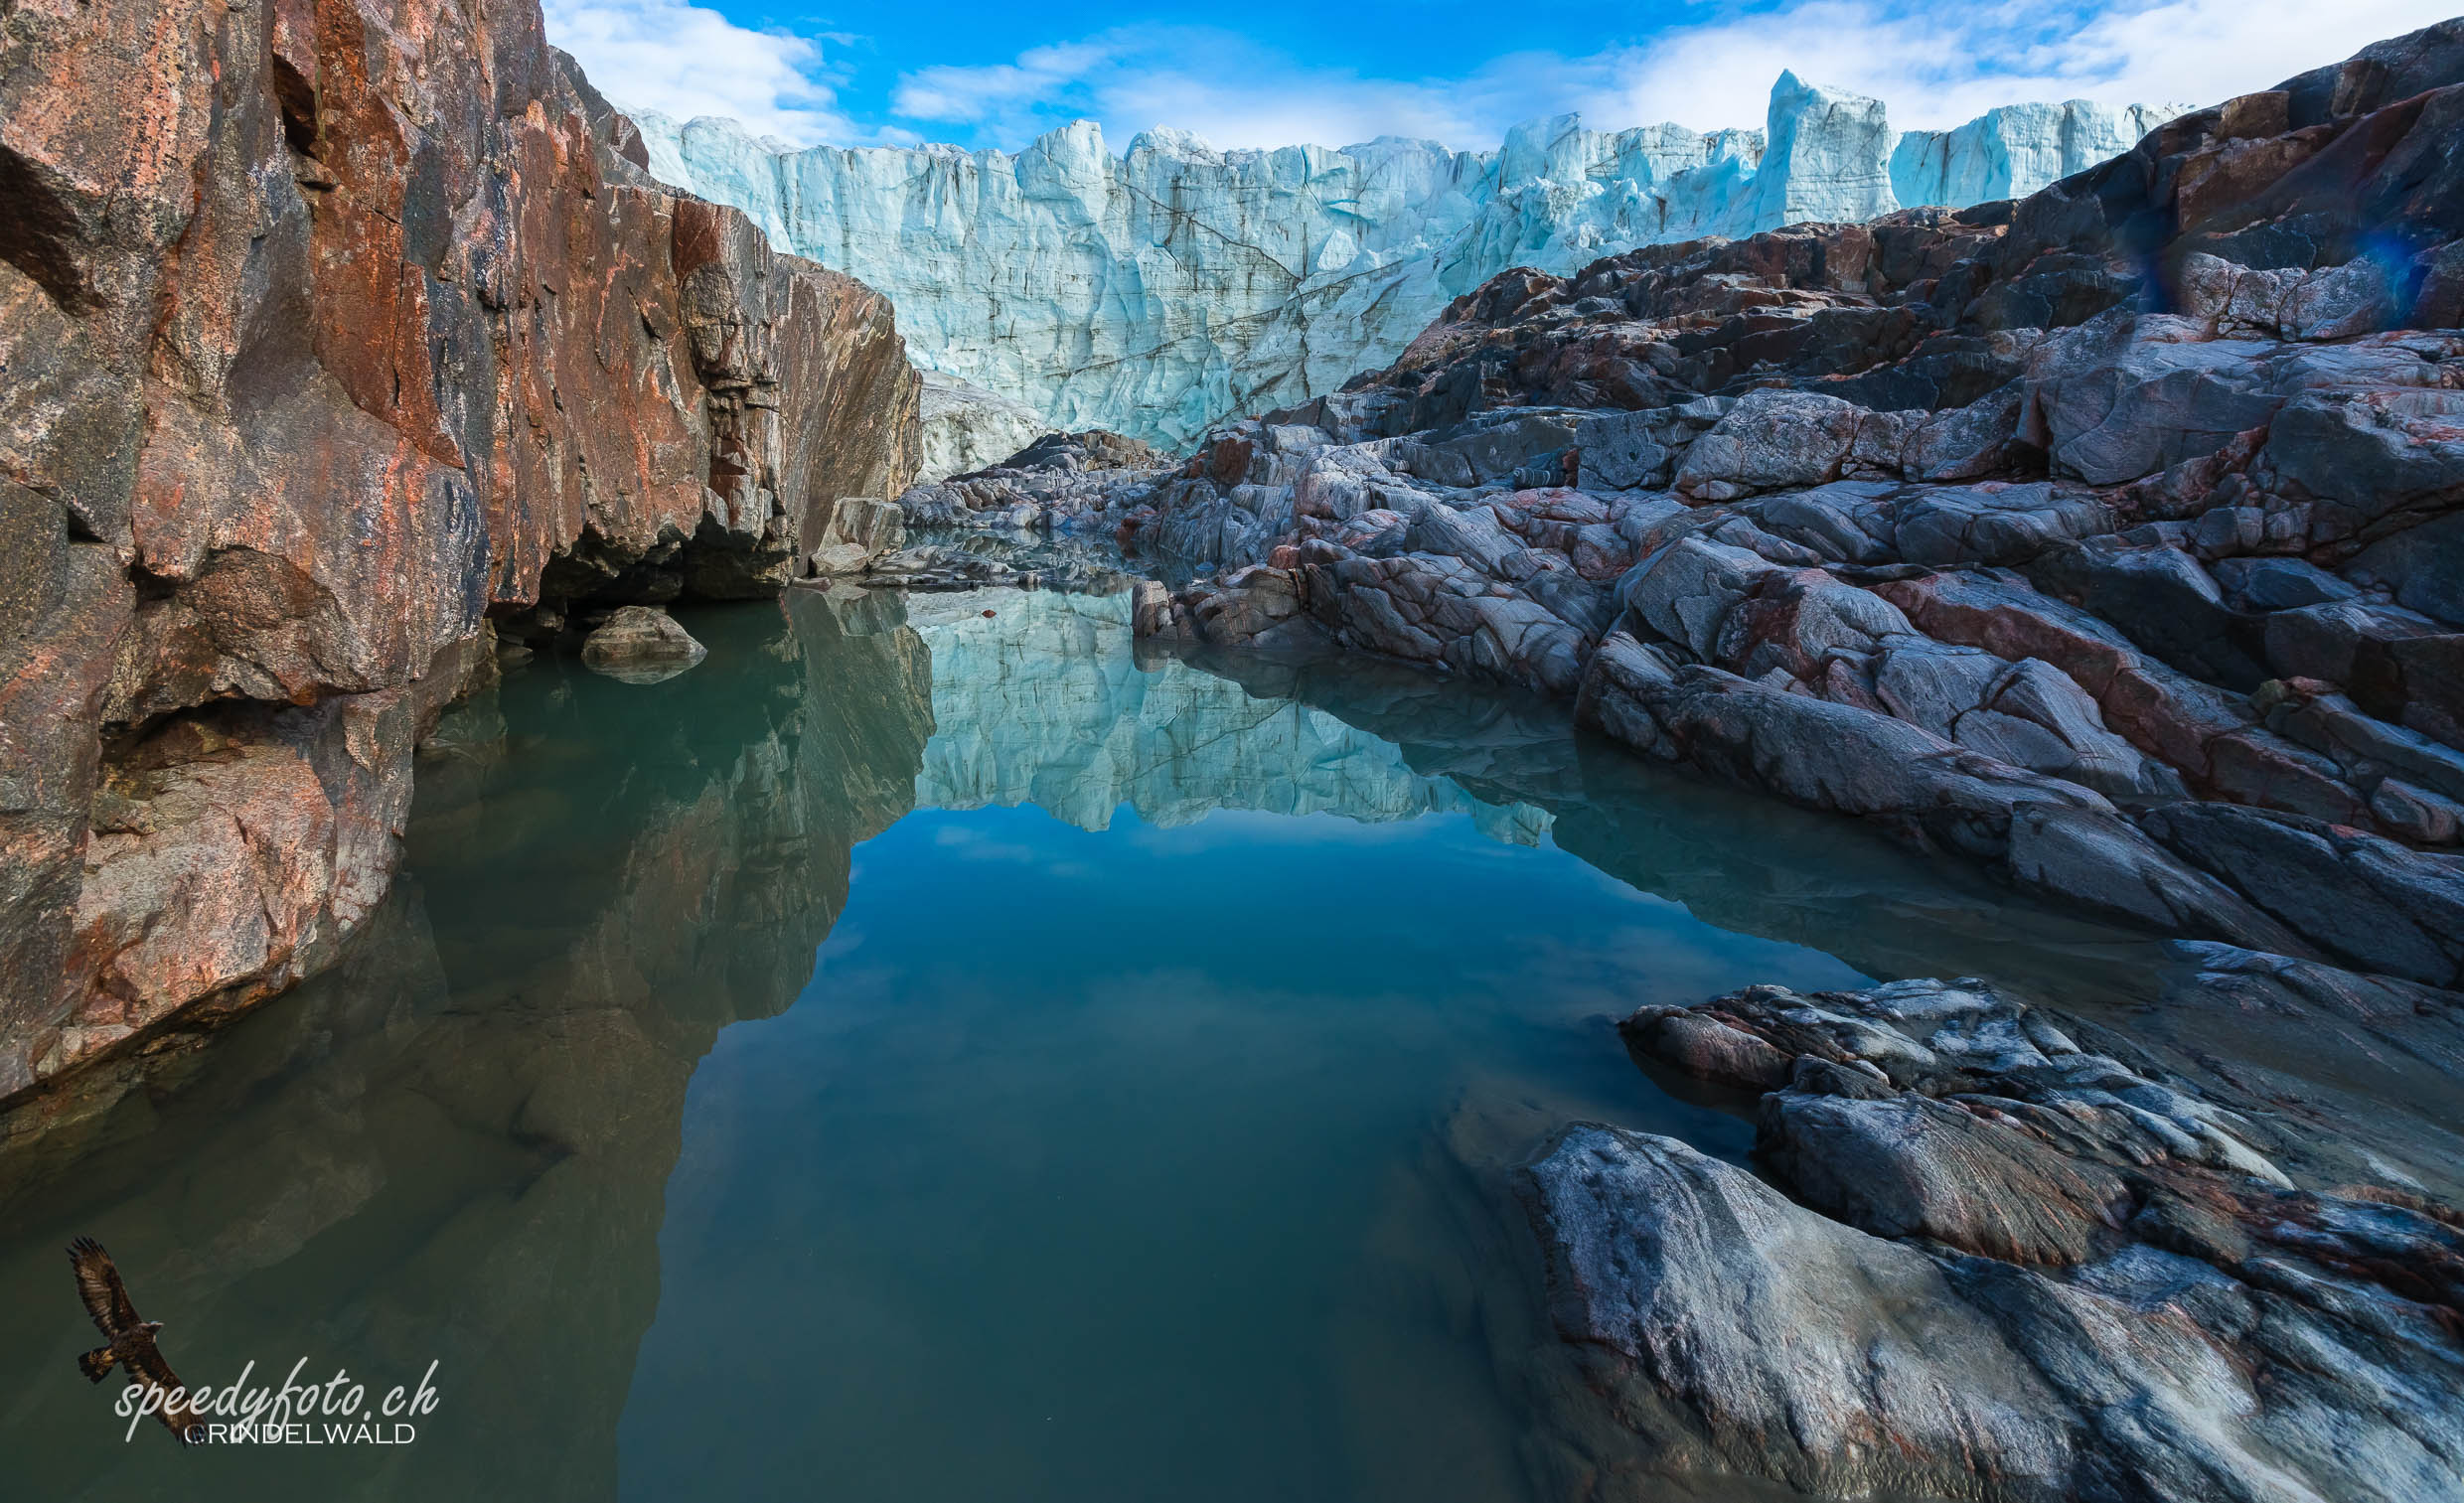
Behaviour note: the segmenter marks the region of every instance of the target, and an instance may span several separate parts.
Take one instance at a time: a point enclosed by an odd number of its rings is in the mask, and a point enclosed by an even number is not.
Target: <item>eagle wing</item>
[[[167,1402],[157,1413],[162,1422],[179,1438],[189,1440],[192,1428],[200,1422],[198,1416],[186,1401],[185,1387],[152,1341],[133,1343],[138,1349],[127,1358],[132,1383],[164,1391],[166,1399],[174,1392],[183,1392],[183,1403],[176,1409]]]
[[[80,1237],[70,1245],[69,1252],[81,1299],[96,1326],[107,1338],[139,1325],[139,1316],[107,1252],[91,1238]]]

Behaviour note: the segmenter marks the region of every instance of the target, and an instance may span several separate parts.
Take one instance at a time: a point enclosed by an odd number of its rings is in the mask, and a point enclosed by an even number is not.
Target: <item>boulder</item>
[[[820,513],[822,521],[818,541],[809,558],[815,574],[832,575],[861,572],[871,561],[904,545],[906,534],[906,514],[899,503],[872,498],[838,498]]]
[[[662,609],[629,605],[618,610],[584,639],[580,660],[592,670],[627,682],[654,683],[678,676],[702,661],[707,650]]]
[[[1651,1391],[1710,1430],[1711,1453],[1739,1469],[1822,1494],[1971,1493],[1981,1480],[2010,1496],[2057,1496],[2078,1463],[2079,1423],[1983,1314],[1956,1296],[1941,1268],[1923,1253],[1840,1225],[1799,1207],[1744,1171],[1708,1158],[1677,1140],[1609,1127],[1576,1127],[1531,1172],[1561,1288],[1557,1320],[1566,1337],[1605,1348],[1630,1365]]]
[[[1688,448],[1672,482],[1677,490],[1705,501],[1729,500],[1768,490],[1816,485],[1837,477],[1863,422],[1871,414],[1837,397],[1768,388],[1751,392]]]

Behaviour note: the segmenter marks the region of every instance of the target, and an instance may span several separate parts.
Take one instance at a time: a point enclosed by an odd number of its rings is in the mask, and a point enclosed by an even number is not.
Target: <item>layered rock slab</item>
[[[1868,992],[1800,994],[1762,986],[1687,1008],[1645,1008],[1624,1026],[1637,1057],[1721,1083],[1765,1087],[1757,1153],[1787,1194],[1670,1139],[1605,1127],[1574,1127],[1531,1171],[1563,1331],[1596,1351],[1599,1381],[1655,1446],[1693,1447],[1717,1465],[1812,1490],[1993,1498],[2425,1497],[2453,1491],[2464,1472],[2464,1351],[2454,1332],[2464,1244],[2451,1208],[2386,1187],[2294,1188],[2291,1176],[2340,1175],[2353,1161],[2270,1119],[2274,1104],[2221,1097],[2152,1063],[2079,1043],[2081,1025],[1966,982],[1903,981]]]

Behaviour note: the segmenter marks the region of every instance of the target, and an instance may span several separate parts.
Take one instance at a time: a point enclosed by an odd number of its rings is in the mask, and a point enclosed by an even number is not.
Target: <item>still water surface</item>
[[[2143,946],[1998,902],[1846,827],[1671,777],[1570,735],[1558,711],[1370,668],[1141,660],[1120,597],[994,593],[903,601],[810,596],[692,617],[712,654],[691,674],[646,686],[537,663],[458,715],[422,767],[404,879],[347,965],[145,1071],[96,1077],[75,1115],[0,1157],[0,1445],[13,1497],[1012,1500],[1506,1499],[1560,1496],[1583,1466],[1563,1437],[1579,1405],[1544,1313],[1542,1261],[1514,1193],[1514,1167],[1578,1118],[1664,1131],[1744,1162],[1752,1128],[1739,1104],[1661,1089],[1623,1057],[1609,1021],[1644,1001],[1687,1001],[1760,980],[1810,988],[1904,974],[1985,974],[2060,996],[2130,975]],[[179,1452],[157,1428],[133,1439],[72,1365],[90,1344],[59,1247],[80,1232],[104,1240],[189,1382],[344,1366],[376,1396],[434,1368],[439,1401],[408,1445]]]

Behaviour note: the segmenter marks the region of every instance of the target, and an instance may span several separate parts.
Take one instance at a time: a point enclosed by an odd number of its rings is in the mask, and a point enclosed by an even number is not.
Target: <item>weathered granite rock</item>
[[[0,28],[0,507],[9,545],[0,602],[0,1096],[16,1091],[197,998],[262,996],[312,969],[385,889],[413,738],[480,663],[491,618],[527,642],[570,641],[573,608],[774,593],[795,569],[815,502],[899,488],[915,467],[915,386],[885,300],[848,278],[773,254],[742,215],[652,186],[638,136],[545,42],[530,0],[376,8],[345,0],[234,9],[185,0],[110,0],[77,12],[17,6]],[[277,896],[254,937],[218,944],[181,918],[244,908],[243,879]],[[298,840],[249,837],[241,810],[279,819]]]
[[[1686,1008],[1646,1007],[1622,1026],[1638,1058],[1731,1085],[1765,1085],[1757,1152],[1791,1199],[1671,1139],[1592,1126],[1573,1128],[1531,1172],[1564,1334],[1601,1351],[1593,1382],[1652,1445],[1691,1445],[1728,1470],[1821,1492],[1991,1498],[2427,1497],[2464,1486],[2464,1343],[2456,1332],[2464,1285],[2464,1217],[2411,1191],[2343,1180],[2354,1161],[2233,1085],[2201,1086],[2117,1045],[2083,1045],[2085,1026],[1969,983],[1920,980],[1815,996],[1764,985]],[[2225,995],[2278,985],[2274,972],[2220,959],[2184,985]],[[2367,981],[2340,990],[2355,1015],[2372,1015]]]

